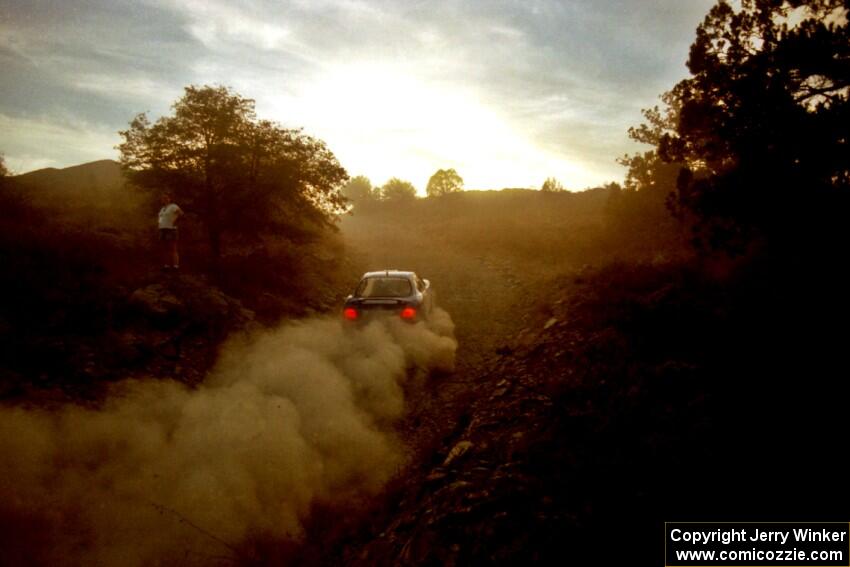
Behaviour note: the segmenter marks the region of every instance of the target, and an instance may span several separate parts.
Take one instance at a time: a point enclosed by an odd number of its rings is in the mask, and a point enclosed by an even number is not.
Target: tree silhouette
[[[387,181],[380,189],[380,196],[383,201],[396,202],[413,201],[416,197],[416,190],[412,183],[394,177]]]
[[[345,200],[339,189],[348,176],[325,144],[297,130],[285,129],[274,123],[256,119],[253,100],[245,98],[222,86],[187,86],[184,94],[173,106],[173,114],[151,123],[145,114],[136,115],[127,130],[120,132],[125,141],[119,146],[121,163],[134,182],[141,186],[171,193],[183,208],[196,214],[205,227],[213,261],[220,256],[223,234],[255,241],[264,234],[274,234],[292,238],[308,238],[330,225],[345,208]]]
[[[450,193],[462,191],[464,181],[454,169],[440,169],[432,175],[429,180],[426,189],[426,193],[428,197],[444,195]]]
[[[5,163],[5,159],[3,155],[1,153],[0,156],[0,179],[7,177],[9,175],[9,171]]]
[[[563,192],[566,190],[561,183],[557,179],[553,177],[548,177],[544,182],[541,187],[541,191],[546,192]]]
[[[687,63],[692,76],[676,85],[670,95],[680,109],[675,132],[664,134],[657,144],[658,155],[667,162],[685,165],[678,179],[674,208],[678,213],[693,215],[696,243],[705,248],[720,248],[734,252],[746,249],[753,242],[785,241],[813,227],[789,229],[789,219],[824,219],[850,187],[850,101],[850,36],[847,23],[848,5],[844,0],[742,0],[738,10],[722,0],[713,7],[700,26]]]
[[[651,146],[651,150],[624,156],[616,161],[628,168],[624,185],[625,191],[651,192],[664,198],[675,191],[677,177],[684,164],[677,162],[669,162],[660,158],[657,148],[665,136],[675,134],[679,116],[680,106],[679,101],[669,92],[661,96],[664,106],[663,110],[657,106],[641,111],[647,121],[636,127],[629,128],[628,135],[634,141]]]
[[[356,205],[359,204],[372,201],[376,199],[376,191],[373,187],[371,181],[366,177],[361,175],[351,178],[342,189],[343,195],[350,201]]]

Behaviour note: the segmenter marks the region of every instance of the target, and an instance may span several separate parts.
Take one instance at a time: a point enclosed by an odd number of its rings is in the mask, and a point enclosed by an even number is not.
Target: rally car
[[[378,317],[396,317],[409,322],[414,322],[427,319],[434,307],[434,293],[428,280],[419,278],[415,272],[390,269],[387,270],[368,272],[363,275],[353,294],[347,296],[343,309],[343,316],[345,320],[353,322],[363,322]]]

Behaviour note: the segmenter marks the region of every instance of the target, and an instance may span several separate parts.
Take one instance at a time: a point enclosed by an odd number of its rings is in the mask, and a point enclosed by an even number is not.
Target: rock
[[[185,309],[185,305],[176,296],[171,293],[161,284],[156,283],[136,290],[130,295],[129,303],[147,315],[160,318],[179,313]]]
[[[516,339],[516,344],[523,347],[527,347],[535,343],[537,339],[536,335],[528,328],[524,328],[517,334]]]
[[[243,318],[242,311],[246,311],[239,301],[229,296],[216,287],[209,284],[201,278],[190,276],[181,278],[179,292],[181,297],[185,297],[190,312],[194,319],[212,322],[217,321],[238,320]],[[254,318],[252,313],[250,318]]]
[[[508,389],[505,387],[502,387],[495,389],[490,399],[494,399],[502,396],[506,393]]]
[[[438,470],[434,470],[425,478],[426,482],[435,482],[443,479],[447,476],[446,472]]]
[[[442,466],[444,467],[462,457],[473,447],[473,443],[469,441],[460,441],[450,450]]]

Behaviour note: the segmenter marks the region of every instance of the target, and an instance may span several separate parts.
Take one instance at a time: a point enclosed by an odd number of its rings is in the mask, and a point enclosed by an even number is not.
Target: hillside
[[[454,317],[459,345],[455,374],[432,377],[423,395],[409,398],[409,412],[398,431],[418,457],[389,485],[381,500],[343,525],[335,523],[333,510],[317,509],[305,545],[294,552],[293,563],[371,565],[561,564],[569,560],[595,564],[644,563],[657,556],[660,525],[674,517],[724,521],[732,509],[737,517],[755,520],[814,517],[840,521],[850,499],[834,450],[841,446],[847,385],[835,372],[845,366],[839,335],[829,331],[830,314],[850,312],[828,261],[803,267],[780,259],[693,259],[645,246],[641,255],[619,262],[624,249],[606,227],[606,200],[598,193],[553,196],[530,193],[481,193],[357,213],[342,224],[346,241],[374,266],[412,267],[431,278],[443,304]]]
[[[90,418],[107,419],[133,388],[152,389],[156,383],[174,384],[203,392],[220,362],[223,346],[244,337],[277,332],[282,321],[299,318],[302,325],[322,327],[323,313],[335,318],[339,301],[365,269],[390,265],[416,270],[433,281],[440,302],[454,320],[458,343],[454,371],[422,376],[404,385],[400,416],[386,433],[398,439],[408,481],[415,482],[417,471],[442,451],[443,440],[462,432],[470,402],[499,377],[485,375],[510,342],[538,317],[537,298],[563,293],[546,289],[562,273],[589,273],[591,263],[605,264],[610,245],[598,243],[605,233],[607,192],[548,195],[530,191],[473,192],[398,206],[387,203],[342,219],[340,233],[316,244],[227,254],[217,274],[206,273],[191,257],[203,252],[188,245],[187,269],[180,275],[159,272],[149,227],[117,223],[108,230],[92,230],[90,214],[112,194],[133,191],[116,181],[114,164],[101,162],[64,170],[38,172],[15,180],[3,198],[20,213],[5,218],[0,228],[0,255],[7,269],[0,280],[4,295],[17,298],[0,308],[0,387],[8,427],[17,428],[15,408],[39,408],[57,416],[76,411],[94,411]],[[347,530],[370,525],[370,511],[385,500],[365,501],[359,497],[350,500],[318,499],[304,511],[306,540],[278,534],[240,542],[236,560],[251,562],[313,554],[313,545],[357,541]],[[60,524],[23,504],[0,510],[0,520],[10,526],[2,532],[4,545],[35,555],[27,525],[44,521],[55,534],[66,533]],[[152,215],[151,203],[126,201],[124,213],[147,224]],[[330,527],[321,518],[347,513],[351,522]],[[316,337],[323,350],[337,344],[337,339],[322,339],[324,331]],[[93,466],[112,466],[120,451]],[[71,545],[74,541],[54,534],[54,544]],[[68,490],[69,505],[74,505],[75,490]],[[109,442],[93,433],[92,443]],[[17,478],[37,494],[43,491]],[[19,448],[8,446],[5,453],[14,454]],[[161,420],[159,413],[144,419]]]
[[[471,288],[458,287],[458,280],[443,281],[443,299],[453,313],[467,314],[458,320],[459,362],[455,376],[434,378],[425,400],[416,400],[400,431],[422,450],[419,459],[390,485],[383,498],[360,522],[337,534],[320,514],[306,547],[296,557],[296,562],[360,565],[562,564],[570,560],[598,564],[643,564],[658,556],[661,525],[672,518],[724,521],[732,509],[737,517],[761,521],[809,517],[841,522],[850,500],[836,452],[842,445],[848,385],[835,373],[846,366],[838,336],[827,330],[825,312],[850,312],[833,285],[816,298],[801,272],[776,283],[781,266],[766,264],[711,273],[690,263],[655,265],[616,264],[548,279],[503,277],[515,273],[509,263],[502,264],[502,278],[489,277],[484,264],[467,263],[463,279]],[[809,300],[805,310],[787,299],[802,292]]]
[[[634,242],[634,235],[654,232],[634,219],[622,225],[624,209],[609,189],[552,194],[529,191],[471,192],[406,203],[373,203],[342,219],[339,232],[316,244],[231,252],[215,275],[192,263],[181,275],[159,272],[144,228],[88,232],[58,196],[126,190],[110,184],[109,161],[71,169],[41,172],[17,190],[54,196],[51,202],[10,199],[19,212],[0,223],[0,259],[8,268],[0,278],[7,301],[0,309],[1,431],[31,430],[37,442],[6,435],[2,451],[16,463],[2,479],[19,494],[0,510],[0,548],[18,551],[8,564],[50,563],[58,549],[78,565],[128,552],[154,562],[182,557],[183,564],[277,564],[430,565],[642,561],[657,556],[658,526],[672,518],[723,519],[730,509],[743,519],[799,518],[840,519],[850,501],[834,449],[841,446],[846,387],[832,369],[844,367],[840,334],[831,333],[827,319],[850,311],[828,261],[810,267],[776,258],[694,258],[670,240],[675,234],[656,227],[653,239]],[[447,319],[440,334],[426,327],[343,329],[338,316],[340,301],[365,270],[382,268],[412,269],[431,280]],[[814,467],[793,455],[811,454],[827,465]],[[151,218],[148,205],[127,210],[137,218]],[[111,487],[121,485],[124,497],[113,502]],[[77,479],[98,476],[97,488]]]
[[[118,163],[113,160],[100,160],[60,169],[54,168],[46,168],[33,171],[13,177],[14,180],[40,192],[57,194],[72,192],[77,194],[89,192],[101,195],[113,194],[124,184],[125,180]]]
[[[264,324],[329,306],[339,294],[335,278],[339,246],[331,234],[326,240],[299,247],[297,251],[286,242],[247,255],[237,249],[223,259],[219,274],[208,271],[202,230],[191,209],[180,234],[185,270],[184,274],[162,274],[156,229],[157,206],[152,196],[128,185],[116,161],[104,160],[62,169],[44,169],[7,179],[0,193],[0,204],[6,213],[0,224],[0,293],[8,299],[0,307],[0,399],[26,399],[31,396],[56,396],[73,400],[99,397],[108,384],[132,377],[170,377],[186,383],[199,383],[215,359],[218,346],[232,332],[254,323],[255,315]],[[302,273],[298,282],[288,276],[292,269]]]
[[[140,212],[152,206],[147,195],[129,186],[117,162],[110,160],[102,160],[61,169],[47,168],[12,177],[8,181],[12,188],[18,188],[35,209],[63,224],[97,232],[128,235],[142,231],[151,221]]]

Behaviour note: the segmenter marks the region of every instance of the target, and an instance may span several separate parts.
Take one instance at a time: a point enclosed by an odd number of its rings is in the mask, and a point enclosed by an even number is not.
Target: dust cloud
[[[338,502],[376,492],[405,461],[403,446],[391,427],[404,412],[405,381],[436,369],[452,370],[456,345],[451,318],[440,309],[428,323],[407,324],[400,321],[376,321],[355,330],[334,319],[311,319],[226,345],[214,370],[201,388],[191,389],[170,381],[140,381],[121,385],[98,410],[71,406],[58,410],[6,407],[0,409],[0,561],[5,564],[137,565],[158,564],[229,564],[251,558],[249,541],[299,539],[312,504]]]

